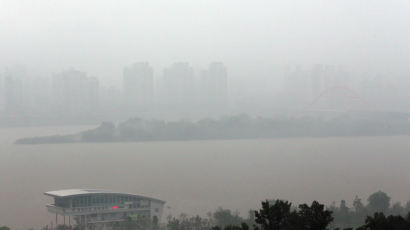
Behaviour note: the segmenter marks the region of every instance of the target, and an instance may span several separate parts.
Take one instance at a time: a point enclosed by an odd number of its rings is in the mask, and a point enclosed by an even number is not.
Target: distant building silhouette
[[[286,103],[286,107],[296,108],[300,108],[307,104],[310,99],[310,95],[309,78],[307,72],[303,70],[302,66],[286,66],[284,70],[285,95],[287,101]]]
[[[23,96],[25,99],[25,104],[27,109],[31,115],[36,116],[43,116],[50,115],[49,111],[50,107],[51,98],[50,91],[50,79],[46,77],[34,77],[33,76],[24,79],[24,91]]]
[[[194,72],[192,68],[188,63],[182,62],[176,62],[171,67],[164,69],[164,77],[163,100],[166,105],[172,108],[184,109],[188,109],[195,105],[196,99],[194,84]]]
[[[320,93],[325,89],[324,86],[324,77],[325,73],[324,66],[321,64],[316,64],[312,67],[311,74],[311,80],[312,96],[315,97],[319,96]]]
[[[127,107],[145,107],[151,105],[153,102],[154,86],[153,69],[148,63],[144,62],[140,62],[124,68],[123,75],[123,79],[124,101]]]
[[[374,76],[368,76],[362,79],[360,85],[360,92],[364,98],[366,98],[376,109],[383,110],[391,111],[410,112],[410,101],[407,99],[410,98],[410,81],[407,77],[403,77],[393,78],[386,75],[378,75]]]
[[[4,77],[4,102],[5,110],[10,113],[19,113],[23,111],[25,105],[24,96],[24,88],[23,81],[24,73],[24,69],[20,68],[10,68],[5,72]]]
[[[86,114],[90,112],[94,112],[97,107],[99,103],[99,83],[97,79],[93,78],[87,77],[86,73],[72,69],[70,69],[55,75],[52,82],[53,106],[57,111],[66,113],[71,114]]]
[[[211,109],[216,109],[224,107],[227,105],[228,95],[227,70],[224,64],[220,62],[215,62],[210,64],[207,70],[202,71],[201,76],[200,86],[201,90],[201,104]]]
[[[321,99],[319,104],[322,109],[340,109],[342,105],[346,105],[346,92],[340,89],[348,88],[348,74],[342,67],[338,66],[330,65],[317,64],[312,67],[310,74],[311,80],[311,100],[316,102],[319,97],[323,98]]]
[[[349,82],[348,75],[342,67],[338,67],[331,65],[316,64],[312,67],[311,74],[311,79],[312,95],[315,97],[319,95],[324,90],[330,87],[339,86],[347,86]]]

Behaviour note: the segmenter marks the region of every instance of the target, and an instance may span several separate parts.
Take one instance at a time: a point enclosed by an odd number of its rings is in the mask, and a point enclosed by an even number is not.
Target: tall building
[[[24,96],[24,89],[23,84],[24,70],[19,68],[12,68],[14,69],[9,69],[5,72],[4,79],[4,106],[6,111],[10,113],[19,113],[23,111],[25,105]]]
[[[68,114],[88,114],[91,112],[95,112],[98,106],[99,102],[99,83],[97,79],[91,77],[87,77],[86,73],[72,69],[60,73],[54,76],[52,82],[53,106],[56,111],[62,112]]]
[[[348,73],[341,67],[339,66],[317,64],[312,67],[310,74],[311,80],[311,89],[312,103],[316,105],[314,106],[321,109],[336,110],[348,110],[352,106],[349,102],[351,101],[353,91],[350,89],[351,85],[349,83]]]
[[[224,107],[227,105],[228,95],[227,70],[224,64],[220,62],[215,62],[210,64],[207,70],[202,71],[201,76],[200,86],[201,92],[201,105],[203,105],[210,109],[216,109]]]
[[[182,62],[177,62],[170,67],[165,69],[164,72],[163,100],[166,105],[172,108],[179,109],[189,109],[196,104],[196,96],[194,82],[194,72],[192,68],[188,63]]]
[[[24,82],[24,92],[23,96],[26,100],[27,107],[30,112],[30,116],[39,117],[47,115],[51,115],[49,112],[51,99],[50,90],[50,79],[46,77],[32,77],[30,78],[26,78]]]
[[[313,66],[311,72],[311,83],[312,99],[320,95],[324,89],[324,79],[325,75],[324,66],[321,64],[317,64]]]
[[[47,210],[55,215],[55,226],[61,225],[68,226],[72,226],[72,220],[80,229],[89,230],[109,230],[114,229],[118,230],[127,229],[123,223],[128,219],[146,219],[151,222],[155,219],[160,222],[163,211],[164,201],[148,197],[132,194],[113,192],[105,190],[91,189],[68,189],[45,192],[44,194],[54,198],[54,202],[47,205]],[[60,214],[62,220],[57,218]]]
[[[331,87],[340,86],[347,86],[349,83],[348,73],[341,67],[339,66],[327,65],[317,64],[312,67],[311,73],[312,89],[312,94],[317,95],[322,91]]]
[[[127,107],[145,107],[153,104],[154,88],[153,80],[154,82],[153,73],[153,69],[148,63],[144,62],[140,62],[124,68],[123,75],[123,79],[124,101]]]
[[[286,106],[292,108],[301,108],[309,103],[310,97],[310,93],[309,80],[307,72],[300,66],[286,66],[284,73],[285,93],[285,97],[283,101],[286,101]]]

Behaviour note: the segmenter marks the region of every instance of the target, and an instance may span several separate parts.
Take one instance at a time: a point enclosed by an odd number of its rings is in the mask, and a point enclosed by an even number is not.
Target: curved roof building
[[[135,219],[148,219],[151,221],[155,219],[160,220],[162,215],[163,209],[165,202],[161,200],[144,196],[126,193],[122,193],[98,189],[67,189],[45,192],[44,194],[54,198],[54,203],[47,205],[48,211],[56,215],[56,227],[58,224],[58,214],[64,218],[61,224],[67,225],[66,218],[68,216],[68,225],[71,225],[71,218],[73,218],[77,225],[84,229],[92,229],[99,230],[117,228],[126,220]]]

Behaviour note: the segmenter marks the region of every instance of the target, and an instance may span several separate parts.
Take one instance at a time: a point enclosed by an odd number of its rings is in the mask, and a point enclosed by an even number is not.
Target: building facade
[[[55,215],[55,225],[57,226],[62,224],[66,226],[70,226],[74,223],[82,229],[98,230],[117,229],[124,221],[135,218],[149,219],[151,221],[155,219],[160,220],[163,212],[164,201],[148,197],[132,194],[112,192],[111,191],[92,189],[67,189],[47,192],[43,193],[54,198],[54,203],[47,205],[47,210]],[[57,219],[62,216],[62,220]]]

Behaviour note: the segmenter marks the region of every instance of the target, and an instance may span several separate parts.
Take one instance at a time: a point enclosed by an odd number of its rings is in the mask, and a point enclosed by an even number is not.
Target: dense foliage
[[[327,208],[315,201],[311,205],[303,204],[297,207],[286,201],[278,200],[271,200],[262,202],[262,208],[258,211],[250,211],[247,218],[243,218],[236,212],[220,208],[213,213],[209,213],[207,218],[195,217],[189,217],[183,214],[180,218],[172,217],[168,217],[168,229],[175,230],[246,230],[250,229],[259,230],[294,229],[298,230],[311,229],[340,229],[377,230],[381,229],[388,230],[396,230],[407,229],[410,222],[410,202],[407,202],[404,206],[399,203],[391,204],[391,199],[385,192],[379,191],[370,195],[367,199],[367,203],[363,203],[360,198],[356,197],[351,208],[346,201],[342,200],[339,206],[332,204]]]
[[[229,210],[219,208],[215,213],[209,213],[207,218],[202,218],[198,216],[190,217],[186,215],[182,215],[178,218],[169,216],[166,228],[170,230],[246,230],[252,229],[255,230],[313,230],[338,229],[351,230],[355,229],[360,230],[408,230],[410,225],[410,209],[406,216],[404,206],[401,214],[392,214],[388,216],[381,212],[377,212],[371,215],[373,208],[384,208],[384,213],[394,213],[396,210],[394,205],[390,207],[390,198],[384,193],[380,191],[369,196],[367,205],[361,205],[357,197],[355,200],[355,208],[361,208],[356,210],[347,207],[346,202],[342,201],[342,208],[327,207],[315,201],[310,205],[304,204],[294,207],[290,202],[279,200],[262,202],[262,208],[257,211],[251,211],[249,216],[245,219],[241,218],[238,213],[233,213]],[[357,221],[355,225],[349,225],[353,220]]]
[[[306,204],[299,205],[298,209],[291,211],[291,203],[286,201],[278,200],[272,204],[268,201],[262,202],[262,209],[255,212],[255,221],[254,230],[289,230],[293,229],[304,230],[325,230],[332,220],[331,211],[326,210],[324,205],[320,204],[315,200],[310,206]]]

